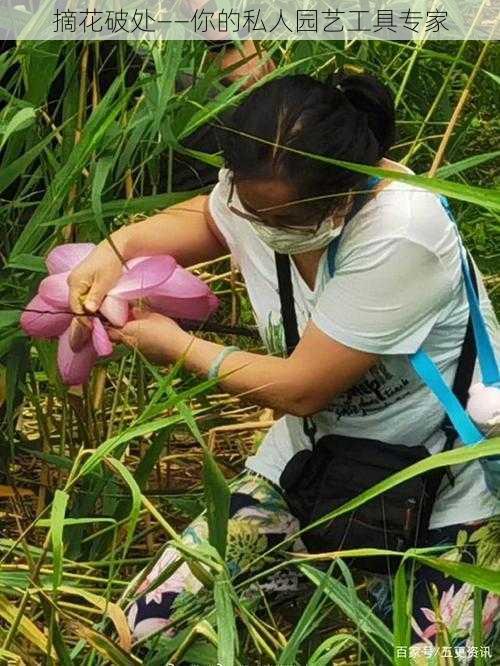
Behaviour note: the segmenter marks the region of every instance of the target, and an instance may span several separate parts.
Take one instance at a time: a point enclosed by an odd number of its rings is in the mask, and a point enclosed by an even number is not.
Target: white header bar
[[[358,39],[419,41],[436,40],[500,40],[499,0],[461,0],[460,5],[454,0],[337,0],[172,0],[0,0],[0,39],[52,40],[177,40],[181,39],[328,40],[348,41]]]

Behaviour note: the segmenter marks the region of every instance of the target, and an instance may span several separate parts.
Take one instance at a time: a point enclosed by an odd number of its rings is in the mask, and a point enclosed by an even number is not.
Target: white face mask
[[[259,238],[272,249],[277,252],[291,255],[319,249],[326,247],[332,240],[340,234],[343,224],[334,226],[334,219],[329,215],[321,224],[318,230],[299,231],[295,232],[291,230],[268,226],[250,221],[247,221],[252,227]]]

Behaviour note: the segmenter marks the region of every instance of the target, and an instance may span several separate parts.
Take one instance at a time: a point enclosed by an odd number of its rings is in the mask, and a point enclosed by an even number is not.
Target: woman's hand
[[[94,314],[99,308],[104,298],[111,288],[118,282],[123,270],[123,265],[114,249],[108,241],[104,240],[79,264],[73,269],[68,277],[70,308],[76,314]]]
[[[113,328],[108,328],[108,335],[113,342],[125,344],[130,347],[138,349],[148,360],[159,365],[165,365],[178,359],[188,347],[191,336],[182,329],[171,318],[136,307],[133,310],[134,320],[127,322],[121,329]]]
[[[68,277],[70,309],[76,314],[80,315],[96,313],[108,291],[118,282],[123,270],[123,265],[116,253],[108,241],[104,240],[79,264],[73,269]],[[69,344],[73,351],[77,352],[85,346],[90,338],[92,331],[92,322],[88,317],[79,316],[72,319]]]

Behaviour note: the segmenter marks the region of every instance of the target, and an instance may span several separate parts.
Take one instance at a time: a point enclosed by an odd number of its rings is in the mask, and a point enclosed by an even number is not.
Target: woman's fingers
[[[101,305],[110,288],[113,286],[115,281],[95,275],[90,279],[70,275],[68,281],[70,289],[69,299],[71,310],[76,314],[95,314]]]
[[[121,330],[113,328],[109,328],[107,331],[109,339],[113,342],[117,344],[123,344],[129,347],[133,348],[138,346],[138,342],[136,337],[122,332]]]
[[[74,276],[71,273],[68,279],[69,293],[69,304],[72,312],[79,315],[86,314],[82,303],[83,298],[88,291],[91,285],[90,281],[87,281]]]
[[[88,317],[78,316],[73,318],[70,328],[70,332],[69,345],[73,352],[79,352],[89,341],[92,334],[92,322]]]
[[[93,313],[97,312],[108,292],[114,285],[116,281],[111,275],[103,276],[96,275],[89,289],[84,298],[83,305],[86,311],[93,314]]]
[[[92,253],[73,269],[68,277],[69,295],[69,303],[72,311],[76,314],[95,314],[99,308],[110,289],[118,282],[123,271],[123,266],[113,251],[106,246],[97,246]]]
[[[120,343],[123,341],[123,337],[124,337],[120,330],[119,330],[115,328],[106,328],[107,333],[109,338],[112,342]]]

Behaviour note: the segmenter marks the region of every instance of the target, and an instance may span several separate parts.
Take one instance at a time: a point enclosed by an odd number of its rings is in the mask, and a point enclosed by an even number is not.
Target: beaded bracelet
[[[239,347],[235,346],[228,346],[223,349],[217,356],[214,360],[207,374],[207,378],[210,380],[214,379],[218,376],[220,368],[223,362],[228,355],[233,352],[237,351],[241,351]]]

